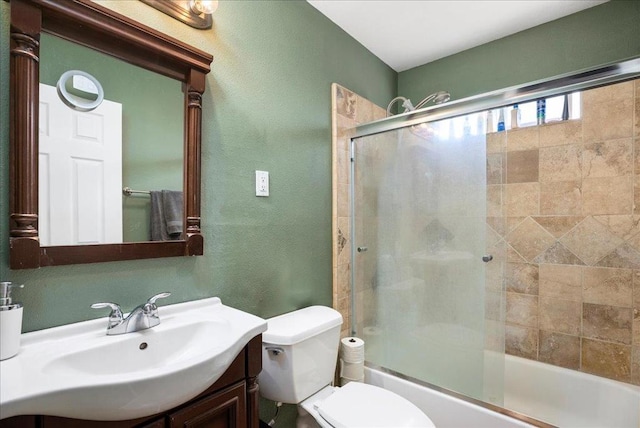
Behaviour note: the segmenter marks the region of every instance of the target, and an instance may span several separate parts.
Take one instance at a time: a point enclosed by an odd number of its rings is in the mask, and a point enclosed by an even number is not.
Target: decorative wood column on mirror
[[[165,257],[202,255],[204,246],[200,227],[201,219],[200,211],[202,96],[205,89],[205,78],[213,58],[210,54],[199,50],[88,0],[11,0],[10,113],[10,265],[12,269],[24,269],[48,266]],[[183,239],[175,241],[41,247],[38,237],[38,169],[39,71],[39,38],[42,31],[93,49],[129,63],[183,82],[184,100],[184,222]]]
[[[200,137],[201,133],[202,117],[202,94],[205,88],[205,75],[198,72],[192,72],[189,77],[187,95],[188,99],[186,119],[186,124],[187,132],[196,134]],[[186,233],[194,238],[189,241],[190,250],[203,254],[203,241],[200,228],[200,191],[185,198],[186,212],[193,214],[186,217]],[[186,150],[185,157],[186,167],[184,170],[184,181],[185,185],[200,188],[201,178],[201,156],[200,143],[199,140],[197,146]]]
[[[28,102],[38,99],[39,69],[39,23],[41,19],[39,10],[34,10],[25,4],[16,2],[11,4],[12,16],[10,31],[11,38],[10,49],[10,86],[11,90],[10,105],[10,178],[11,182],[10,201],[10,220],[11,256],[20,259],[28,268],[39,263],[38,221],[38,182],[33,173],[38,171],[38,160],[37,147],[32,142],[37,141],[39,108],[37,102]]]

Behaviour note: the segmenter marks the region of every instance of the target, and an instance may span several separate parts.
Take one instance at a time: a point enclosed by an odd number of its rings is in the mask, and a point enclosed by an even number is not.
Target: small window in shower
[[[546,123],[562,120],[564,105],[564,95],[552,97],[546,99]],[[519,107],[521,120],[519,125],[520,127],[535,126],[537,123],[537,106],[536,101],[520,104]],[[569,119],[579,119],[581,116],[581,92],[577,92],[567,95],[569,106]],[[505,115],[507,129],[511,126],[510,115]],[[510,111],[512,107],[508,107],[507,110]]]
[[[563,120],[564,101],[565,95],[546,98],[546,103],[545,122],[549,123]],[[537,101],[523,103],[518,105],[520,119],[519,123],[519,127],[537,126]],[[575,92],[568,95],[569,116],[569,120],[580,119],[581,115],[581,92]],[[507,129],[512,129],[511,116],[513,105],[503,108],[505,127]],[[493,116],[493,123],[497,125],[500,115],[500,109],[495,109],[490,111]],[[493,133],[496,130],[494,125]]]

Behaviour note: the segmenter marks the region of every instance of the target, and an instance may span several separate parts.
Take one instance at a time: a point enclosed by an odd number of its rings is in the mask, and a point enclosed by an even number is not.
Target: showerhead
[[[421,101],[414,107],[409,99],[400,96],[395,98],[388,104],[387,111],[387,117],[392,116],[391,109],[392,105],[399,101],[403,101],[402,106],[404,109],[404,113],[422,108],[426,104],[432,100],[436,105],[444,103],[450,100],[450,93],[445,91],[439,91],[429,95]]]
[[[434,101],[435,104],[439,104],[444,103],[449,101],[451,97],[449,92],[444,91],[441,91],[437,92],[435,97],[433,101]]]
[[[415,107],[415,109],[419,109],[423,107],[427,102],[433,101],[436,105],[444,103],[449,101],[451,97],[449,92],[443,91],[438,91],[428,96],[418,103]]]

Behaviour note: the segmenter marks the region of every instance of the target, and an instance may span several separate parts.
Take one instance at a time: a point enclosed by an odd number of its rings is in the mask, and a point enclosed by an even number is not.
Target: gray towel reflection
[[[163,190],[159,191],[150,191],[151,200],[150,239],[153,241],[159,241],[176,240],[181,239],[183,228],[183,193],[180,191]]]

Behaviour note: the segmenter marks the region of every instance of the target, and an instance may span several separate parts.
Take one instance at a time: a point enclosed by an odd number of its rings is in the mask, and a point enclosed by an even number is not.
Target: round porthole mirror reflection
[[[56,85],[58,95],[65,105],[73,109],[84,112],[92,111],[100,105],[104,98],[104,91],[99,81],[92,75],[83,71],[77,70],[69,70],[62,74]]]

